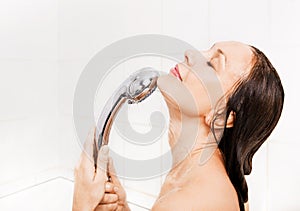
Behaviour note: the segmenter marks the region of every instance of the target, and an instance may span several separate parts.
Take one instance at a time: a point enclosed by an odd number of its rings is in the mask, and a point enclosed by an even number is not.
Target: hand
[[[90,132],[86,140],[84,145],[84,149],[81,155],[80,160],[77,166],[76,166],[74,174],[75,178],[74,190],[73,201],[73,211],[91,211],[95,209],[102,199],[104,195],[105,187],[105,182],[108,180],[106,171],[108,163],[108,150],[109,150],[107,146],[102,146],[99,152],[98,152],[96,168],[94,162],[94,149],[96,148],[95,141],[95,127]]]
[[[111,180],[110,182],[106,182],[105,189],[105,194],[102,200],[98,206],[97,205],[96,211],[130,211],[130,209],[128,206],[126,199],[126,193],[120,182],[117,177],[115,171],[113,164],[113,162],[111,158],[109,158],[108,169]]]

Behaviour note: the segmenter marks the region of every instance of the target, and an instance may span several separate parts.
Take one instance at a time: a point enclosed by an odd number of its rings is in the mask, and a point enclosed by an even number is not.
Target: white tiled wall
[[[215,42],[221,40],[236,40],[250,44],[257,45],[267,45],[270,28],[269,23],[270,16],[269,13],[269,8],[270,2],[257,0],[251,1],[242,1],[232,0],[226,1],[214,0],[210,0],[209,3],[209,42]]]
[[[72,210],[72,199],[73,183],[69,181],[59,178],[57,179],[55,179],[45,182],[41,183],[37,183],[37,185],[23,190],[16,193],[8,196],[0,200],[0,209],[3,210],[10,211],[23,210],[38,211],[42,210],[46,211],[61,210]]]
[[[14,192],[27,185],[38,182],[42,179],[46,179],[58,173],[59,156],[58,151],[59,147],[57,126],[58,120],[58,100],[57,96],[58,90],[58,80],[57,76],[58,72],[57,54],[58,50],[58,15],[57,17],[58,7],[57,2],[52,0],[38,1],[34,0],[28,1],[13,0],[13,1],[0,1],[0,74],[0,94],[1,98],[0,103],[0,141],[1,145],[0,150],[0,169],[1,167],[0,180],[1,187],[0,194],[2,196]],[[46,171],[48,176],[45,176]]]
[[[274,1],[270,1],[270,35],[269,39],[271,40],[272,45],[277,45],[285,47],[286,46],[299,46],[300,42],[299,38],[300,34],[298,23],[299,16],[298,11],[300,7],[300,2],[296,0],[280,1],[272,0]]]
[[[181,39],[189,43],[195,47],[199,49],[208,48],[210,44],[208,43],[209,39],[209,23],[208,19],[209,11],[209,2],[211,1],[205,0],[200,1],[190,0],[163,0],[162,3],[163,12],[161,21],[163,24],[161,33]]]
[[[73,123],[72,114],[74,90],[81,73],[88,62],[99,50],[120,39],[135,35],[148,33],[163,34],[181,39],[200,49],[208,48],[215,42],[225,40],[237,40],[256,46],[265,52],[280,74],[286,93],[283,115],[275,131],[254,157],[252,174],[247,177],[249,192],[250,210],[300,210],[300,204],[297,200],[300,186],[300,173],[297,169],[300,160],[297,155],[298,144],[297,132],[300,128],[298,123],[299,85],[298,80],[299,76],[298,53],[300,49],[300,30],[298,25],[300,4],[298,0],[277,1],[271,0],[238,1],[206,0],[199,1],[193,0],[128,0],[122,1],[100,0],[41,0],[13,0],[0,2],[0,97],[0,165],[1,169],[0,180],[0,197],[32,184],[58,176],[62,176],[72,179],[72,172],[81,150]],[[167,71],[173,62],[155,58],[147,57],[128,60],[112,71],[108,83],[104,84],[97,94],[103,96],[102,101],[96,100],[95,107],[100,111],[111,90],[115,87],[131,72],[143,66],[153,66],[161,70]],[[134,203],[140,202],[140,206],[150,208],[159,190],[163,177],[150,180],[137,182],[126,180],[121,180],[128,191],[128,199]],[[149,116],[145,113],[150,113],[156,110],[166,113],[165,105],[158,94],[141,106],[129,108],[129,121],[136,130],[146,130],[149,125]],[[117,148],[126,155],[134,157],[141,153],[145,156],[144,149],[132,149],[114,129],[112,135],[112,148]],[[151,147],[155,150],[165,151],[166,133],[157,145]],[[0,205],[7,203],[12,198],[0,200]],[[117,144],[114,140],[120,139]],[[100,115],[96,110],[95,115]]]
[[[38,61],[45,60],[56,60],[57,56],[57,48],[58,44],[57,39],[57,28],[58,18],[57,14],[58,8],[57,1],[45,0],[41,1],[35,0],[24,1],[18,0],[14,0],[10,1],[1,1],[0,11],[1,17],[0,23],[1,27],[1,33],[0,37],[1,43],[0,59],[25,59]]]

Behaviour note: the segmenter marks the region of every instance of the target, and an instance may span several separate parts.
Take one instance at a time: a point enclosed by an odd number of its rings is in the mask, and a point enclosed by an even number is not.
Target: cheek
[[[250,74],[249,73],[251,70],[251,65],[250,67],[241,63],[242,62],[235,62],[237,63],[232,63],[232,64],[227,66],[225,71],[218,77],[220,77],[220,81],[222,81],[222,85],[224,90],[224,92],[226,92],[232,89],[232,88],[235,84],[238,81],[242,78],[243,78]]]
[[[193,96],[197,97],[197,99],[199,110],[201,114],[207,114],[210,110],[216,106],[217,102],[224,96],[225,92],[223,84],[223,80],[221,77],[214,69],[210,68],[207,68],[202,71],[196,71],[192,74],[189,74],[189,80],[187,84],[188,88],[193,91]]]
[[[191,73],[188,77],[188,83],[185,84],[185,85],[193,97],[195,102],[196,102],[197,111],[194,115],[200,116],[206,114],[211,110],[212,106],[211,97],[206,86],[203,81],[194,76],[191,76]]]
[[[235,75],[226,75],[228,76],[223,76],[220,80],[222,81],[221,86],[222,84],[222,88],[224,91],[224,93],[228,93],[233,87],[235,83],[239,80],[239,79],[240,78]]]

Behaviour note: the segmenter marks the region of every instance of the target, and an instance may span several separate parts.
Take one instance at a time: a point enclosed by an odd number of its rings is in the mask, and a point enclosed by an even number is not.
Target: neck
[[[173,161],[173,168],[178,165],[181,165],[189,160],[198,159],[199,164],[207,162],[217,148],[217,144],[215,140],[210,132],[210,128],[205,121],[205,117],[193,116],[194,117],[187,116],[174,109],[169,109],[170,113],[169,132],[169,142],[171,149]]]

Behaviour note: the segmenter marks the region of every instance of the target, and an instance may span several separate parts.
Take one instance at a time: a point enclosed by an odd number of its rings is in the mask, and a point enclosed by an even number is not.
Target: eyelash
[[[212,63],[209,61],[207,61],[207,65],[213,68]]]

